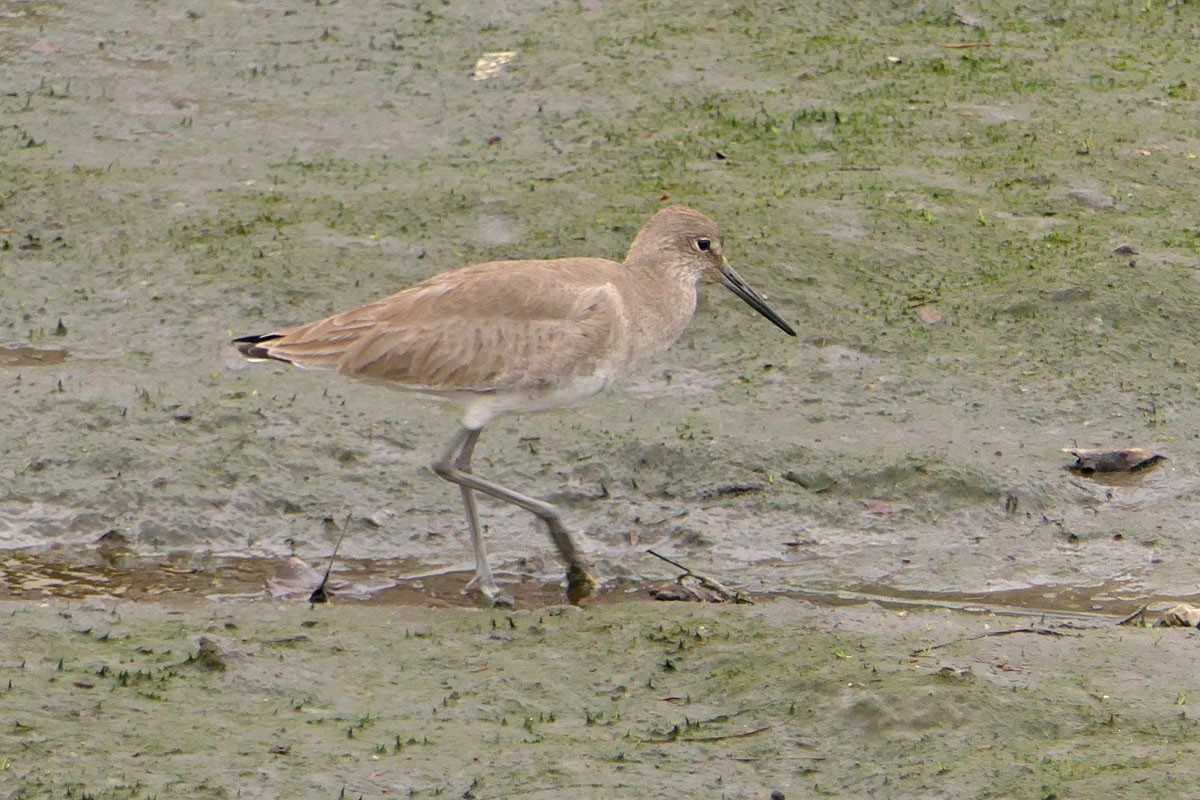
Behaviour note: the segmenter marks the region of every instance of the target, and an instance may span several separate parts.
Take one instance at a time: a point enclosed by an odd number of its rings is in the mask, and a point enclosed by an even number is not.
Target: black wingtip
[[[268,348],[260,346],[263,342],[269,342],[281,338],[279,334],[265,334],[263,335],[252,335],[236,338],[231,341],[243,356],[250,359],[265,359],[284,360],[271,355]]]

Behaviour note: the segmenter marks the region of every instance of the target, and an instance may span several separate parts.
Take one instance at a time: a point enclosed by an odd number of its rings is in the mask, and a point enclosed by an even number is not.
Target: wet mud
[[[8,797],[250,797],[430,795],[747,796],[1185,796],[1196,781],[1186,658],[1193,634],[1115,627],[1144,603],[1196,597],[1200,509],[1196,196],[1200,195],[1195,13],[1188,4],[825,4],[410,3],[80,4],[0,0],[0,588],[5,604],[2,646],[0,784]],[[475,462],[479,473],[561,505],[605,583],[593,608],[553,616],[553,632],[492,639],[508,618],[461,594],[473,564],[457,492],[427,468],[454,428],[453,411],[397,391],[238,359],[227,340],[353,307],[445,269],[492,258],[622,254],[639,225],[665,202],[694,204],[722,224],[731,261],[801,333],[790,340],[714,289],[677,346],[612,392],[570,412],[506,420],[484,433]],[[542,608],[561,601],[562,568],[546,535],[519,509],[484,504],[488,543],[521,632],[538,628]],[[760,600],[755,606],[713,609],[644,602],[648,590],[678,574],[649,548]],[[323,612],[265,590],[294,555],[320,570],[341,537],[337,577],[350,588]],[[1125,476],[1072,474],[1064,449],[1145,448],[1166,460]],[[1042,614],[1081,629],[975,639],[939,662],[909,655],[919,647]],[[661,676],[700,624],[724,632],[675,686]],[[200,636],[225,636],[226,670],[193,668]]]
[[[174,607],[145,601],[1,603],[7,647],[0,663],[4,787],[12,797],[336,797],[340,796],[613,797],[813,797],[1186,796],[1194,787],[1195,721],[1189,708],[1194,630],[1117,627],[1097,620],[1017,619],[933,609],[899,611],[861,605],[831,608],[782,599],[759,607],[637,602],[507,611],[230,601]]]

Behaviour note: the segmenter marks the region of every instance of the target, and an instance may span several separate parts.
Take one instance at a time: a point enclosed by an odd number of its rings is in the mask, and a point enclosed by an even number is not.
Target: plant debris
[[[671,584],[651,589],[650,594],[655,600],[685,602],[720,603],[729,602],[745,604],[753,603],[743,592],[729,589],[715,579],[703,574],[696,573],[683,565],[652,550],[647,550],[648,553],[685,571]]]
[[[1164,611],[1157,624],[1158,627],[1200,627],[1200,607],[1184,603],[1179,603]]]
[[[1089,449],[1063,448],[1062,451],[1075,457],[1077,461],[1065,467],[1069,470],[1083,474],[1139,471],[1161,460],[1166,460],[1164,456],[1142,448],[1108,449]]]

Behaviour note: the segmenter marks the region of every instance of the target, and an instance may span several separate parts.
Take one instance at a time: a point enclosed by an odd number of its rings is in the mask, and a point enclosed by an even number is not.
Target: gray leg
[[[481,430],[461,427],[433,466],[434,471],[443,478],[459,485],[462,491],[477,561],[476,579],[486,595],[491,590],[498,591],[487,565],[472,490],[479,491],[527,510],[547,524],[550,535],[561,556],[568,566],[568,599],[575,604],[590,595],[595,583],[588,571],[586,562],[579,553],[555,506],[509,489],[474,475],[470,470],[470,461]]]
[[[474,587],[478,587],[481,593],[494,605],[513,605],[512,599],[502,593],[495,581],[488,562],[475,500],[474,491],[466,486],[459,485],[469,525],[473,550],[476,561],[476,573],[465,589],[469,590]],[[453,463],[454,467],[462,472],[471,473],[470,464],[475,444],[481,430],[473,430],[463,443]]]

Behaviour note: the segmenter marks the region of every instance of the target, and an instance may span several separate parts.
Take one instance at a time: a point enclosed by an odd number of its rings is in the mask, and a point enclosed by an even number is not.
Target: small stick
[[[1123,626],[1129,624],[1146,613],[1149,607],[1149,603],[1143,605],[1137,610],[1117,623],[1118,626]]]
[[[348,513],[347,517],[330,558],[329,563],[322,579],[318,587],[310,594],[309,601],[312,604],[327,603],[329,599],[326,587],[338,551],[343,538],[351,520],[351,513]]]
[[[672,565],[681,570],[686,574],[691,575],[695,574],[688,568],[680,563],[658,553],[652,549],[647,549],[646,552]]]
[[[768,725],[752,730],[733,734],[698,737],[668,737],[640,740],[639,744],[691,743],[696,742],[714,742],[733,739],[750,737],[772,729],[778,726],[774,725]]]
[[[682,570],[683,574],[676,578],[676,583],[694,599],[702,602],[712,599],[699,596],[695,590],[684,584],[684,579],[688,577],[695,578],[703,586],[717,593],[721,597],[721,601],[730,600],[736,603],[753,604],[751,600],[740,592],[731,590],[715,579],[709,576],[695,572],[680,563],[658,553],[652,549],[647,549],[646,552]]]
[[[951,641],[925,647],[912,651],[911,655],[916,656],[937,649],[948,647],[955,644],[991,637],[1025,633],[1061,637],[1067,634],[1050,629],[1026,627],[987,632],[973,636],[956,639]]]

